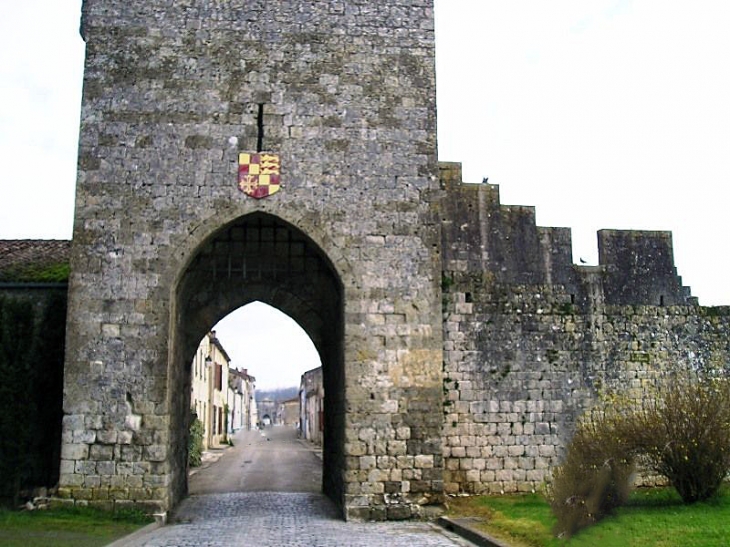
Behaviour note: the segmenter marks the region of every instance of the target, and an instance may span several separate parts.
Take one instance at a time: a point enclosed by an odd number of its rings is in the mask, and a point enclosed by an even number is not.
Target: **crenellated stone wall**
[[[727,369],[730,363],[730,307],[700,308],[677,276],[672,259],[671,233],[602,230],[599,234],[600,266],[572,265],[569,229],[536,227],[532,208],[500,205],[497,186],[462,183],[458,164],[441,164],[445,196],[439,207],[443,224],[444,426],[445,492],[450,493],[476,493],[528,491],[538,488],[558,461],[578,417],[606,390],[615,390],[640,399],[661,373],[673,367]]]

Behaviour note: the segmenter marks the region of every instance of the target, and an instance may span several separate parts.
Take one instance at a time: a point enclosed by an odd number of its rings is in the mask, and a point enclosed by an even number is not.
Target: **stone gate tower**
[[[69,307],[60,495],[74,499],[171,508],[186,492],[186,434],[189,420],[190,362],[199,340],[222,316],[255,299],[274,305],[297,320],[313,339],[323,361],[326,391],[324,489],[351,518],[404,518],[421,513],[424,506],[441,499],[442,345],[438,219],[429,213],[428,195],[437,189],[433,6],[431,0],[335,0],[324,2],[297,0],[84,0],[82,24],[86,56]]]

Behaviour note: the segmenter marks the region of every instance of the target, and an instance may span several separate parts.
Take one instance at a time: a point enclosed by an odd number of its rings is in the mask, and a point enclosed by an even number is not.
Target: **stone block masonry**
[[[675,273],[669,232],[600,231],[600,266],[594,267],[572,265],[569,231],[535,226],[532,208],[500,205],[497,186],[461,184],[459,164],[442,164],[441,178],[447,193],[440,206],[443,223],[444,430],[445,492],[478,494],[537,490],[558,463],[578,417],[593,404],[597,395],[610,389],[640,399],[664,371],[676,368],[727,370],[730,364],[730,307],[701,308]]]
[[[190,350],[215,322],[237,307],[254,300],[266,301],[298,320],[312,338],[322,357],[329,406],[325,411],[325,489],[349,518],[401,518],[419,515],[423,505],[441,500],[441,354],[439,226],[428,205],[429,194],[439,189],[436,152],[433,5],[427,0],[309,2],[301,0],[231,1],[84,0],[82,28],[86,53],[66,359],[64,443],[60,494],[79,501],[112,500],[171,507],[186,493],[185,457]],[[247,197],[237,188],[238,154],[261,151],[280,156],[282,189],[261,201]]]

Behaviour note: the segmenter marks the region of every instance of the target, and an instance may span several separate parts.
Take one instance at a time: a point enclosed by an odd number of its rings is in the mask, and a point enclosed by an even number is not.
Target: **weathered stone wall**
[[[184,494],[185,392],[190,339],[253,296],[245,282],[228,280],[220,298],[206,307],[195,302],[197,260],[221,242],[235,262],[237,239],[222,240],[222,227],[252,228],[247,215],[264,213],[271,229],[304,235],[317,256],[314,264],[333,278],[327,313],[318,311],[316,293],[305,302],[275,272],[256,297],[286,298],[274,303],[294,317],[303,317],[309,333],[325,354],[328,395],[336,405],[328,411],[325,470],[333,483],[330,492],[348,517],[399,518],[419,514],[421,505],[439,499],[441,488],[441,337],[438,245],[440,226],[429,210],[427,197],[437,186],[433,12],[431,0],[309,2],[301,0],[254,1],[84,0],[82,29],[86,50],[66,364],[64,438],[59,495],[108,505],[130,503],[170,507]],[[282,191],[259,202],[237,190],[237,154],[260,149],[281,155]]]
[[[654,379],[670,366],[722,368],[730,363],[730,307],[706,308],[698,306],[674,271],[670,233],[601,231],[599,267],[572,265],[569,230],[536,227],[532,208],[500,205],[496,185],[462,185],[458,164],[442,164],[442,176],[447,195],[440,204],[443,223],[444,395],[444,425],[445,491],[471,493],[529,491],[540,486],[559,459],[577,418],[602,390],[613,389],[640,398]]]

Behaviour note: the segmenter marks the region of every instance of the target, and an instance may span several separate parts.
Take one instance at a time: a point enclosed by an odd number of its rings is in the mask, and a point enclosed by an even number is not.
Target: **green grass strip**
[[[559,546],[582,547],[648,547],[717,547],[730,545],[730,490],[724,489],[718,497],[708,502],[689,505],[683,505],[678,495],[671,489],[642,489],[633,494],[627,506],[618,510],[616,514],[580,532],[569,540],[553,537],[552,530],[556,521],[547,502],[538,494],[503,496],[480,496],[468,498],[455,498],[450,504],[449,515],[454,516],[478,516],[486,521],[482,527],[489,534],[506,541],[515,547],[552,547]]]
[[[91,508],[71,507],[61,507],[47,510],[25,511],[16,511],[0,510],[0,545],[7,547],[47,547],[51,545],[61,547],[79,546],[83,547],[102,546],[131,533],[151,522],[151,518],[138,511],[120,511],[113,513]]]

